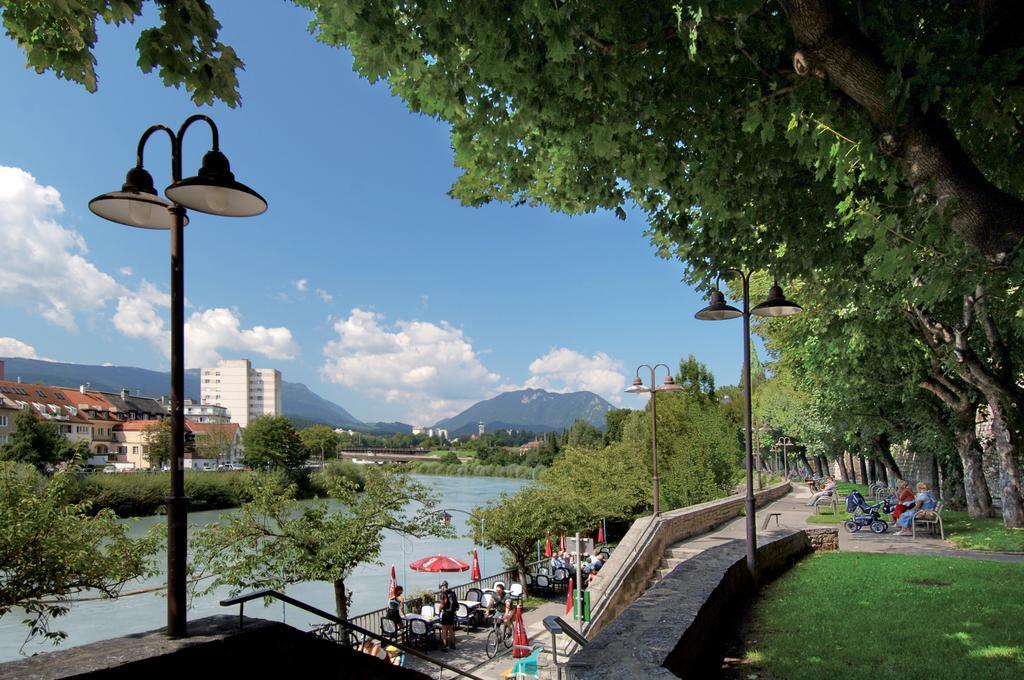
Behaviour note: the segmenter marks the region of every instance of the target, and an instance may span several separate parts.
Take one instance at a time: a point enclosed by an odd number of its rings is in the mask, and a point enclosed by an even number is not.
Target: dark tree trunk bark
[[[935,455],[930,455],[930,488],[934,490],[938,494],[940,494],[940,479],[938,459]]]
[[[888,488],[890,485],[889,481],[889,477],[886,465],[879,465],[878,470],[881,482]]]
[[[816,475],[820,477],[824,474],[821,463],[820,457],[815,455],[812,458],[814,464],[815,470]]]
[[[824,78],[858,104],[867,114],[878,132],[882,149],[900,162],[907,181],[922,200],[934,205],[938,211],[952,210],[950,224],[954,232],[992,262],[1003,263],[1024,235],[1024,202],[1002,191],[988,180],[975,165],[941,116],[937,105],[924,110],[918,101],[903,101],[895,97],[886,81],[894,69],[885,61],[881,50],[846,16],[836,0],[780,0],[799,48],[794,57],[794,68],[799,76],[815,75]]]
[[[891,441],[887,433],[882,433],[878,438],[876,442],[876,449],[879,454],[879,460],[889,467],[889,468],[897,478],[902,478],[902,473],[898,465],[891,454]]]
[[[837,458],[840,476],[843,482],[849,482],[850,480],[849,473],[846,465],[845,458],[845,454],[840,454]]]
[[[856,463],[854,455],[852,452],[847,452],[849,460],[849,471],[852,483],[858,483],[858,480],[856,470]]]
[[[869,484],[873,484],[877,482],[877,464],[875,458],[871,458],[867,460],[868,464],[868,480]]]
[[[947,508],[958,511],[968,508],[966,499],[963,467],[958,456],[946,456],[944,462],[942,480],[942,496]]]
[[[801,474],[807,475],[812,473],[813,471],[809,461],[805,453],[802,451],[798,453],[798,457],[805,469],[801,471]]]
[[[1016,418],[1011,411],[1013,404],[1008,408],[999,399],[989,400],[989,406],[992,428],[993,446],[1000,463],[1001,502],[1004,525],[1009,528],[1024,528],[1024,504],[1022,498],[1019,464],[1016,453],[1020,443],[1018,438],[1020,430]]]
[[[972,518],[995,517],[991,495],[984,474],[982,452],[977,439],[975,420],[972,412],[961,412],[954,415],[954,431],[955,445],[962,473],[964,495],[968,513]]]
[[[861,484],[868,484],[868,473],[867,464],[864,455],[858,455],[859,462],[861,479]]]
[[[348,619],[347,613],[348,607],[348,597],[343,579],[336,579],[334,583],[336,613],[338,617],[344,620]],[[344,634],[347,640],[347,630]]]
[[[527,570],[525,560],[523,559],[516,559],[516,565],[518,574],[519,584],[526,584],[526,574]]]

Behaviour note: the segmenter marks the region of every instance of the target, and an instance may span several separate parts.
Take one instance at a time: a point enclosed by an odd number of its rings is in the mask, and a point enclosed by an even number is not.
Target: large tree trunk
[[[804,469],[800,471],[802,475],[810,475],[813,471],[809,461],[806,455],[803,451],[798,452],[798,457],[803,465]]]
[[[950,225],[957,234],[992,262],[1003,263],[1024,235],[1024,202],[1002,191],[986,178],[972,161],[941,116],[938,105],[923,109],[919,100],[904,101],[887,82],[894,69],[885,62],[882,51],[845,15],[836,0],[780,0],[799,48],[794,57],[794,68],[799,76],[815,75],[826,79],[864,109],[878,132],[881,148],[900,162],[907,180],[921,201],[934,205],[939,211],[952,210]]]
[[[860,470],[861,479],[861,483],[865,485],[869,483],[868,476],[868,472],[866,458],[862,455],[858,455]]]
[[[934,490],[936,494],[940,494],[940,479],[938,459],[935,455],[930,455],[930,488]]]
[[[889,476],[885,465],[878,465],[877,469],[879,474],[880,480],[887,488],[890,486],[889,480]]]
[[[348,599],[344,581],[343,579],[336,579],[334,583],[336,613],[338,617],[347,620]]]
[[[854,455],[852,452],[846,452],[849,458],[849,470],[852,483],[858,483],[858,480],[856,470],[856,463]]]
[[[822,468],[821,461],[819,456],[815,455],[812,458],[814,465],[816,475],[820,477],[824,475],[824,472]]]
[[[868,480],[869,484],[873,484],[877,482],[877,464],[875,458],[871,458],[867,460],[868,464]]]
[[[849,482],[850,480],[849,472],[848,471],[845,460],[845,453],[838,455],[837,459],[841,480],[844,482]]]
[[[965,500],[969,515],[974,518],[991,517],[995,516],[991,495],[984,474],[982,454],[978,441],[973,414],[963,412],[955,415],[954,422],[954,436],[956,449],[961,465]]]
[[[1020,472],[1016,451],[1020,443],[1018,438],[1020,430],[1016,422],[1017,418],[1003,404],[999,399],[989,400],[989,407],[992,427],[993,447],[1000,463],[1001,502],[1004,525],[1009,528],[1024,528],[1024,506],[1022,502]]]
[[[891,441],[887,433],[882,433],[876,441],[876,448],[879,454],[879,460],[889,468],[897,478],[902,478],[902,473],[891,453]]]

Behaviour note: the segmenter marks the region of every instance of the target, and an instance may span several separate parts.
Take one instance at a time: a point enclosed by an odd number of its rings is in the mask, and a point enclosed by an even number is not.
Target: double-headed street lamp
[[[643,364],[636,369],[636,374],[631,386],[624,391],[628,393],[650,393],[652,421],[652,483],[653,505],[653,516],[657,517],[660,513],[660,492],[657,453],[656,432],[656,392],[661,391],[680,391],[681,387],[675,383],[670,368],[664,364],[649,365]],[[667,375],[662,385],[655,388],[656,376],[656,370],[659,366],[665,368]],[[641,368],[648,368],[650,372],[650,387],[645,385],[640,377]]]
[[[441,509],[441,520],[443,525],[448,526],[450,525],[453,518],[449,513],[454,512],[463,514],[472,519],[474,516],[471,512],[454,508]],[[485,534],[485,517],[480,514],[480,539],[477,543],[475,535],[473,540],[479,545],[483,546],[482,542]],[[481,558],[481,570],[483,573],[483,561]]]
[[[783,466],[785,477],[789,478],[788,447],[793,445],[793,442],[791,438],[787,436],[782,436],[775,444],[777,450],[781,449],[783,457]]]
[[[171,491],[167,499],[168,535],[168,635],[182,638],[187,632],[186,616],[187,498],[184,493],[184,275],[183,230],[188,221],[186,209],[217,215],[242,217],[259,215],[267,209],[267,202],[255,191],[235,180],[228,161],[219,148],[219,133],[214,121],[205,115],[196,114],[187,118],[176,133],[164,125],[153,125],[144,132],[138,143],[136,166],[129,171],[121,190],[100,195],[90,201],[89,208],[95,214],[108,220],[133,227],[171,231],[171,444],[170,461]],[[151,174],[143,168],[143,152],[147,140],[158,131],[166,132],[171,141],[171,166],[172,182],[164,191],[168,201],[158,195]],[[212,149],[204,155],[202,166],[195,177],[182,178],[182,144],[187,128],[197,121],[205,121],[212,131]]]
[[[757,579],[755,506],[753,484],[752,423],[750,365],[750,314],[765,317],[777,317],[794,315],[803,311],[802,307],[785,299],[781,288],[776,281],[770,289],[767,300],[751,309],[749,305],[749,281],[752,273],[730,268],[725,270],[739,275],[742,280],[743,310],[728,305],[722,292],[716,288],[710,295],[710,305],[694,314],[697,319],[714,321],[743,317],[743,374],[745,401],[744,411],[745,429],[746,497],[746,560],[748,572],[756,584]]]

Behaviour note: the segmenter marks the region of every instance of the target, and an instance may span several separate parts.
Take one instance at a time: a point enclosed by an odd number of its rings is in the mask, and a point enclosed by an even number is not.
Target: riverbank
[[[408,463],[405,469],[415,474],[456,477],[499,477],[513,479],[521,479],[536,480],[543,468],[520,465],[491,465],[476,463],[448,463],[425,461]]]
[[[91,502],[93,512],[108,508],[122,518],[139,517],[164,513],[166,506],[166,498],[170,484],[170,472],[134,472],[128,473],[83,475],[77,479],[77,490],[72,500],[76,502]],[[184,477],[185,493],[189,500],[189,511],[220,510],[234,508],[251,499],[248,489],[248,477],[254,473],[250,471],[186,471]],[[326,496],[327,489],[323,474],[347,477],[361,487],[362,475],[358,465],[348,462],[331,462],[324,472],[312,472],[308,470],[297,470],[286,473],[297,488],[297,497],[301,499]]]

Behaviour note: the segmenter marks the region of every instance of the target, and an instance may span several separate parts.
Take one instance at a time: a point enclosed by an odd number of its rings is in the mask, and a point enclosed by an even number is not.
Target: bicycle
[[[504,623],[504,618],[501,613],[496,611],[491,616],[492,629],[488,634],[485,650],[488,658],[493,658],[498,652],[499,646],[503,644],[505,649],[511,648],[513,643],[512,634],[512,625]]]

